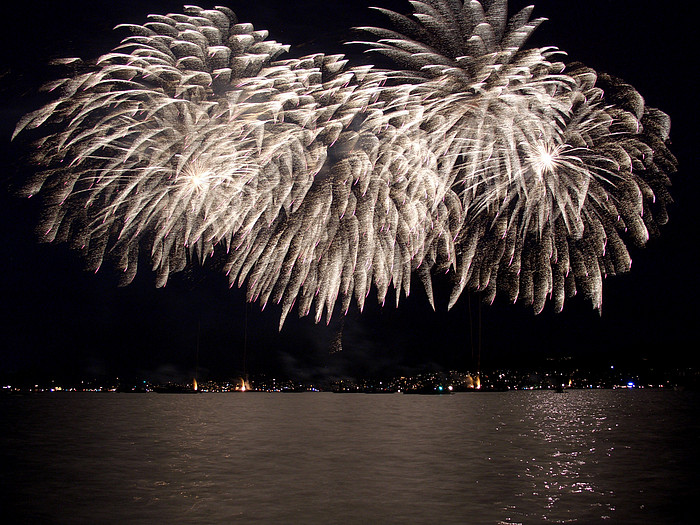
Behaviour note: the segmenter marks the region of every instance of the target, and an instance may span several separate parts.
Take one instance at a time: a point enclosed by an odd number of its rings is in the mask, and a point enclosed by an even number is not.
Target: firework
[[[379,40],[369,43],[371,50],[386,54],[407,69],[394,74],[411,85],[416,103],[424,106],[425,116],[419,127],[431,137],[430,149],[441,158],[439,169],[462,204],[463,219],[456,242],[456,281],[449,305],[453,305],[465,287],[483,291],[491,302],[499,289],[514,301],[520,298],[539,312],[550,296],[560,311],[565,298],[580,289],[600,309],[602,298],[602,277],[629,270],[631,262],[625,243],[644,244],[653,230],[666,221],[666,205],[670,202],[667,174],[675,170],[675,160],[666,148],[670,119],[660,111],[646,107],[641,97],[630,85],[579,64],[565,65],[554,60],[561,54],[554,48],[522,50],[522,45],[543,19],[530,20],[531,6],[507,20],[506,1],[476,2],[434,0],[412,3],[416,12],[411,18],[382,9],[403,32],[364,27]]]
[[[397,298],[410,292],[411,274],[419,274],[432,304],[431,274],[453,270],[452,306],[465,288],[483,291],[491,301],[498,291],[533,304],[538,312],[550,296],[558,309],[578,288],[600,308],[603,276],[629,270],[630,260],[625,242],[641,244],[666,220],[668,175],[676,162],[665,147],[670,121],[661,111],[646,107],[640,95],[626,83],[577,64],[563,65],[555,48],[522,50],[523,43],[543,19],[530,20],[531,7],[507,19],[505,0],[491,2],[432,0],[412,3],[416,12],[408,17],[384,10],[399,31],[367,27],[370,49],[390,56],[401,70],[349,67],[341,54],[283,58],[287,49],[225,8],[186,7],[183,14],[150,15],[144,24],[125,26],[131,33],[117,48],[93,62],[63,60],[69,75],[47,87],[60,93],[54,102],[22,119],[14,134],[30,127],[43,130],[34,159],[40,170],[26,186],[27,195],[43,194],[46,206],[40,229],[45,240],[68,241],[84,253],[93,271],[112,259],[130,283],[140,262],[149,261],[159,285],[194,261],[214,256],[232,284],[247,285],[247,300],[282,304],[281,325],[295,303],[300,315],[331,316],[337,301],[346,312],[354,298],[361,310],[372,287],[383,303],[391,286]]]

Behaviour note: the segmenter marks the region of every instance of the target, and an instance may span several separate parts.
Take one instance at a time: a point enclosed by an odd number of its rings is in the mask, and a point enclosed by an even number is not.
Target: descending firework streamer
[[[427,0],[411,2],[415,10],[412,17],[381,9],[397,29],[362,28],[376,37],[369,50],[385,54],[406,69],[392,73],[402,91],[411,90],[415,103],[423,107],[424,117],[415,133],[427,133],[431,151],[439,157],[439,173],[462,203],[463,219],[456,241],[456,280],[449,306],[454,304],[465,287],[483,292],[492,302],[498,290],[541,311],[549,296],[560,311],[566,298],[580,289],[599,309],[602,303],[602,277],[629,270],[631,261],[625,242],[641,245],[667,221],[666,207],[670,202],[668,174],[676,170],[676,160],[666,147],[670,124],[668,116],[656,109],[647,107],[637,90],[620,80],[575,63],[566,66],[555,59],[562,55],[556,48],[522,49],[523,44],[544,19],[530,20],[532,5],[508,19],[506,0]]]
[[[666,217],[668,176],[676,162],[666,148],[670,121],[662,112],[648,107],[631,86],[578,64],[563,65],[555,48],[523,50],[522,45],[543,19],[530,20],[531,7],[508,19],[505,1],[426,0],[413,2],[414,15],[405,16],[385,10],[395,29],[362,28],[374,36],[369,49],[390,56],[401,69],[387,71],[369,67],[348,67],[343,56],[318,54],[299,58],[280,58],[289,49],[236,17],[228,8],[185,7],[183,14],[149,15],[144,25],[127,25],[130,35],[115,49],[92,63],[70,58],[59,62],[71,73],[47,87],[59,93],[55,101],[21,119],[14,134],[31,127],[42,131],[33,160],[41,168],[25,186],[26,195],[42,195],[46,206],[40,228],[44,239],[67,241],[83,252],[94,271],[109,259],[123,272],[125,284],[133,279],[139,262],[148,261],[162,286],[171,274],[214,254],[232,284],[247,285],[247,300],[282,304],[281,325],[295,303],[300,315],[331,316],[337,301],[346,312],[354,298],[360,308],[373,287],[382,303],[391,287],[408,295],[412,274],[419,274],[432,304],[431,273],[452,270],[455,281],[450,307],[465,288],[484,291],[491,300],[498,290],[542,308],[549,295],[560,309],[566,296],[580,289],[600,307],[602,276],[628,270],[630,261],[625,242],[643,243]]]
[[[436,160],[423,143],[398,131],[420,115],[396,111],[386,117],[375,98],[386,76],[367,67],[346,70],[341,56],[316,55],[278,61],[285,48],[248,24],[238,22],[233,12],[220,6],[210,11],[188,6],[184,14],[150,15],[143,25],[126,27],[133,33],[115,50],[89,65],[73,60],[62,61],[76,73],[48,87],[62,90],[58,100],[21,120],[17,128],[44,126],[57,130],[40,141],[35,160],[45,167],[26,188],[29,195],[42,191],[49,201],[41,230],[46,240],[68,240],[85,252],[95,270],[110,256],[123,271],[125,283],[134,278],[140,253],[146,252],[162,286],[171,272],[182,270],[190,260],[225,251],[223,268],[232,282],[248,283],[247,299],[282,303],[282,321],[296,301],[301,314],[307,314],[315,300],[317,321],[325,308],[329,317],[339,295],[346,311],[353,296],[361,307],[373,284],[383,301],[390,283],[409,291],[411,274],[427,256],[453,258],[452,239],[455,233],[442,231],[450,213],[444,187],[435,175]]]

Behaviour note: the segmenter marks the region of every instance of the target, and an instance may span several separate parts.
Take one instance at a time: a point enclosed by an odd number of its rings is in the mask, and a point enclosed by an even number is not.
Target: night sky
[[[480,346],[482,366],[500,367],[532,365],[547,357],[571,356],[594,363],[660,362],[685,365],[699,362],[692,349],[697,338],[698,180],[695,171],[697,69],[692,20],[680,1],[590,0],[586,2],[536,1],[534,15],[548,18],[531,39],[527,47],[554,45],[594,69],[619,76],[637,88],[649,104],[671,115],[671,148],[681,165],[673,179],[671,217],[660,238],[652,239],[644,249],[632,249],[632,273],[605,280],[602,316],[582,296],[568,302],[562,314],[553,313],[550,305],[537,317],[525,306],[508,304],[498,297],[494,305],[479,306],[478,295],[467,295],[448,313],[446,280],[436,279],[436,313],[431,308],[418,282],[414,283],[411,296],[394,309],[392,292],[383,310],[370,300],[361,315],[353,308],[343,322],[343,351],[330,353],[341,322],[337,317],[328,327],[291,313],[281,333],[277,330],[280,308],[245,304],[241,290],[229,290],[226,278],[215,271],[196,266],[172,277],[165,289],[155,289],[153,275],[141,269],[133,284],[119,289],[116,276],[107,269],[95,275],[84,271],[79,256],[66,246],[40,244],[34,232],[37,205],[10,197],[11,185],[32,171],[23,159],[28,144],[22,141],[8,142],[16,121],[24,114],[39,107],[38,86],[54,77],[47,63],[51,58],[69,56],[92,58],[109,51],[127,34],[111,29],[120,22],[142,23],[148,13],[180,12],[179,1],[50,2],[28,0],[4,9],[3,54],[0,64],[0,143],[2,154],[0,289],[0,377],[72,380],[94,377],[132,376],[158,380],[177,379],[192,373],[198,344],[200,375],[223,379],[243,372],[291,375],[304,378],[397,374],[428,368],[474,368],[473,351]],[[381,16],[366,8],[373,4],[408,13],[410,6],[402,0],[224,2],[238,14],[240,20],[270,31],[270,38],[292,45],[291,57],[317,52],[349,54],[356,64],[367,60],[360,48],[339,45],[356,37],[348,28],[360,25],[387,25]],[[510,2],[511,13],[531,2]]]

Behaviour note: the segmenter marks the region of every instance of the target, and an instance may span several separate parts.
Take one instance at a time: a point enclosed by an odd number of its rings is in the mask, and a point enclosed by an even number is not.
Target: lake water
[[[314,393],[292,394],[239,393],[188,395],[158,394],[60,393],[0,398],[3,517],[10,523],[109,524],[113,523],[430,524],[577,523],[663,524],[696,523],[695,508],[700,496],[697,480],[700,413],[697,393],[650,390],[610,390],[602,391],[469,393],[446,396],[422,396]]]

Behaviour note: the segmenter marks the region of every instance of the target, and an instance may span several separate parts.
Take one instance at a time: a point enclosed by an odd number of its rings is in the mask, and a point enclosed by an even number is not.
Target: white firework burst
[[[205,9],[189,6],[184,14],[150,15],[146,24],[126,26],[132,33],[117,49],[86,66],[75,60],[64,61],[78,71],[49,87],[62,89],[57,101],[24,118],[16,129],[51,125],[57,131],[43,138],[35,160],[46,168],[26,188],[30,195],[42,190],[49,198],[42,229],[46,240],[69,240],[85,252],[94,270],[108,257],[115,259],[127,283],[134,277],[141,252],[145,252],[157,274],[157,285],[164,285],[170,273],[181,270],[192,260],[225,251],[223,267],[232,282],[248,283],[248,299],[282,303],[282,321],[298,299],[300,313],[307,314],[315,301],[317,321],[325,308],[329,318],[339,295],[346,310],[353,296],[361,307],[373,284],[383,302],[390,284],[409,293],[410,275],[427,258],[451,258],[454,251],[445,223],[450,214],[441,183],[435,176],[435,157],[421,141],[410,140],[399,131],[419,115],[397,111],[386,117],[375,99],[385,76],[366,67],[346,70],[342,56],[313,55],[297,59],[277,60],[286,49],[249,24],[240,24],[228,8]]]
[[[363,27],[380,40],[368,43],[372,51],[384,53],[408,69],[388,75],[410,85],[396,88],[413,94],[413,104],[423,106],[426,116],[412,133],[429,135],[430,149],[440,156],[439,172],[463,205],[463,220],[456,242],[457,278],[449,306],[455,303],[465,287],[485,291],[486,300],[493,300],[499,288],[514,301],[520,298],[541,312],[547,298],[553,296],[556,309],[562,309],[565,296],[575,294],[578,286],[600,309],[602,298],[602,277],[629,269],[631,263],[623,238],[643,245],[655,223],[649,208],[656,201],[661,223],[665,222],[665,204],[669,202],[666,174],[675,170],[675,160],[664,145],[668,137],[668,119],[662,112],[644,106],[643,99],[629,86],[606,78],[605,96],[594,71],[574,63],[568,69],[560,62],[551,61],[559,52],[553,48],[523,50],[521,46],[543,19],[529,20],[533,7],[526,8],[508,20],[506,0],[485,2],[453,0],[411,1],[415,11],[411,18],[382,9],[403,32]]]
[[[48,87],[60,93],[54,102],[20,120],[15,135],[27,127],[44,129],[34,160],[41,169],[26,185],[27,194],[44,194],[46,210],[41,227],[45,240],[64,240],[83,251],[95,271],[109,258],[124,272],[124,283],[133,280],[139,262],[147,261],[156,273],[158,286],[194,261],[214,255],[231,283],[246,284],[249,301],[281,303],[281,324],[295,304],[300,314],[331,317],[337,301],[346,312],[354,298],[361,310],[372,287],[382,303],[391,287],[408,295],[412,273],[418,274],[432,303],[431,274],[453,268],[455,281],[450,307],[465,288],[484,290],[491,301],[498,289],[541,310],[548,296],[561,309],[565,297],[580,289],[600,307],[603,275],[628,270],[630,262],[624,239],[643,244],[665,215],[667,176],[676,166],[667,148],[668,117],[648,107],[629,85],[576,64],[564,67],[555,48],[524,50],[522,45],[543,19],[530,20],[531,6],[508,19],[506,0],[478,1],[428,0],[413,2],[413,17],[384,10],[402,32],[364,27],[378,38],[370,47],[395,59],[403,69],[392,71],[347,66],[344,56],[316,54],[299,58],[280,58],[288,49],[223,8],[186,7],[183,14],[150,15],[144,24],[125,26],[131,33],[117,48],[90,64],[72,58],[62,62],[72,73]],[[649,212],[654,201],[659,220]]]

